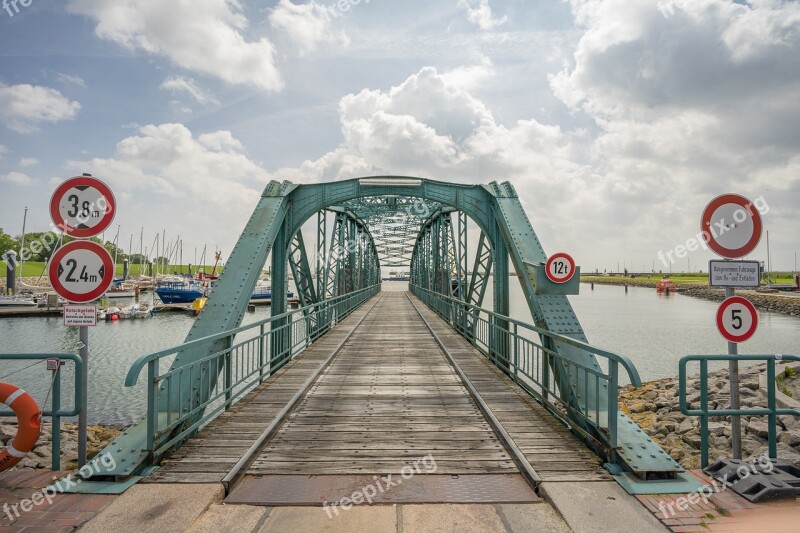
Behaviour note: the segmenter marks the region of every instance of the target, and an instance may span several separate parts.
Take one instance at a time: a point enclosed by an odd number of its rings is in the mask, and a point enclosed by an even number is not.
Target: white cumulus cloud
[[[245,37],[248,21],[238,0],[209,0],[164,2],[160,0],[70,0],[68,8],[71,12],[87,16],[97,21],[95,33],[101,38],[115,42],[128,48],[166,57],[179,67],[219,78],[231,84],[246,84],[270,90],[280,90],[284,84],[275,63],[275,48],[266,37],[251,41]]]
[[[493,12],[488,0],[458,0],[458,6],[466,11],[469,20],[483,30],[490,30],[500,26],[507,22],[507,17],[498,18],[494,16]]]
[[[564,202],[565,212],[570,212],[568,204],[574,192],[582,190],[592,178],[590,168],[573,160],[574,137],[556,126],[543,124],[533,119],[519,121],[509,126],[499,124],[487,107],[468,92],[451,84],[432,67],[426,67],[397,86],[386,90],[367,90],[345,96],[339,104],[340,119],[344,140],[340,146],[315,160],[309,160],[295,168],[284,168],[275,172],[276,176],[298,182],[328,181],[376,174],[411,175],[456,182],[477,183],[512,180],[525,201]],[[545,218],[541,227],[548,235],[556,227],[565,232],[575,231],[568,215]]]
[[[269,20],[272,27],[286,34],[297,48],[299,55],[305,55],[311,52],[321,45],[326,44],[345,47],[349,45],[350,40],[343,30],[334,28],[328,6],[312,2],[305,4],[296,4],[289,0],[281,0],[278,4],[270,13]]]
[[[13,184],[23,186],[28,186],[33,184],[34,180],[29,176],[23,173],[15,171],[13,171],[1,176],[0,177],[0,182]]]
[[[196,136],[185,125],[170,123],[140,127],[137,135],[125,138],[117,144],[115,153],[111,157],[69,162],[68,167],[77,172],[89,172],[107,182],[119,197],[120,210],[127,210],[123,216],[135,217],[137,213],[148,212],[148,225],[167,228],[182,235],[202,236],[208,239],[208,243],[230,243],[249,217],[264,187],[270,179],[268,173],[243,153],[240,142],[227,131],[210,132]]]
[[[587,115],[600,130],[592,142],[590,154],[598,179],[589,189],[594,199],[591,208],[619,225],[617,235],[631,242],[654,243],[652,253],[665,243],[685,242],[686,236],[697,232],[697,215],[711,197],[734,190],[751,197],[764,196],[773,208],[770,216],[777,217],[800,204],[800,177],[788,172],[800,154],[800,3],[780,0],[757,0],[746,3],[716,0],[570,0],[581,35],[570,64],[549,79],[554,92],[574,113]],[[619,205],[622,201],[626,209],[603,213],[601,206]]]
[[[159,88],[171,91],[176,94],[185,94],[193,98],[196,102],[201,104],[212,103],[218,103],[215,99],[200,88],[194,79],[181,76],[171,76],[163,81]]]
[[[54,123],[75,118],[82,105],[77,102],[71,101],[58,91],[51,88],[26,84],[13,85],[9,86],[0,82],[0,123],[11,129],[20,133],[31,133],[37,131],[42,123]]]

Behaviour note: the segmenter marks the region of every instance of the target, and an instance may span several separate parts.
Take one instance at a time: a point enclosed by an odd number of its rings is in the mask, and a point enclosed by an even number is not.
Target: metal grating
[[[520,474],[442,475],[419,474],[404,480],[400,475],[394,474],[389,478],[385,475],[282,475],[246,476],[227,497],[224,503],[271,506],[320,506],[326,503],[330,505],[360,493],[377,493],[371,499],[373,504],[456,503],[533,503],[541,501]]]

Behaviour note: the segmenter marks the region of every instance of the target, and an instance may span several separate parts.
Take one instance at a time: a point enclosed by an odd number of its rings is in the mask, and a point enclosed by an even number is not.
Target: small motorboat
[[[129,319],[150,318],[152,315],[152,309],[150,305],[146,303],[136,303],[122,309],[120,312],[120,319]]]
[[[131,298],[135,298],[135,290],[120,288],[112,288],[105,293],[104,297],[110,299]]]
[[[672,280],[667,277],[665,277],[657,282],[656,287],[657,293],[661,293],[668,294],[678,292],[678,288]]]
[[[272,300],[272,288],[270,284],[261,280],[259,280],[251,296],[251,300]],[[294,293],[290,291],[287,291],[287,298],[294,298]]]
[[[117,307],[110,307],[103,310],[98,310],[98,319],[108,321],[119,321],[122,317],[122,311]]]
[[[0,297],[0,308],[8,308],[12,307],[19,308],[32,308],[37,306],[37,302],[33,299],[16,297]]]

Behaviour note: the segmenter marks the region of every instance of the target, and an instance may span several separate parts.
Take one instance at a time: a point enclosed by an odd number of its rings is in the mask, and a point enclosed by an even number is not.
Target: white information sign
[[[69,304],[64,306],[64,326],[97,326],[97,310],[95,305],[83,305]]]
[[[760,263],[757,261],[728,261],[712,260],[709,264],[709,278],[710,286],[717,287],[750,288],[758,288],[760,283]]]

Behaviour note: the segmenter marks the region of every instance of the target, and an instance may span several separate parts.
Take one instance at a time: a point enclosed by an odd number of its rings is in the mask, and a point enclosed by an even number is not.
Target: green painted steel
[[[134,458],[149,464],[157,463],[158,459],[189,437],[200,427],[219,414],[230,408],[233,402],[267,379],[308,346],[308,339],[313,333],[308,327],[308,323],[316,323],[319,317],[326,316],[331,324],[339,323],[380,290],[379,284],[364,289],[230,330],[142,356],[133,363],[126,378],[125,387],[135,387],[146,368],[148,390],[147,411],[148,431],[144,435],[140,432],[123,434],[108,447],[117,460],[117,469],[103,471],[106,476],[132,476],[141,465],[131,462],[131,457],[121,445],[134,437],[141,439],[136,445],[147,452],[142,459],[137,453]],[[188,349],[208,350],[216,346],[223,346],[199,361],[162,371],[160,366],[175,354],[184,352]],[[187,377],[201,376],[197,383],[200,390],[187,391],[181,388]],[[222,383],[211,379],[214,368],[224,368]],[[261,352],[266,345],[270,348],[265,358],[254,358],[253,354]],[[185,402],[186,396],[205,398],[200,402]],[[275,342],[276,338],[282,339],[281,343]],[[277,347],[284,351],[272,351]]]
[[[768,449],[769,457],[777,460],[777,439],[776,432],[778,415],[788,415],[800,417],[800,411],[792,409],[778,409],[776,403],[776,363],[784,361],[800,361],[800,356],[790,355],[776,355],[689,355],[682,358],[679,363],[679,404],[682,413],[687,416],[700,417],[701,457],[701,467],[705,468],[709,464],[708,443],[709,432],[708,427],[709,417],[748,416],[766,416],[768,429]],[[739,409],[709,409],[708,380],[708,361],[764,362],[766,366],[767,394],[767,408]],[[687,365],[691,362],[699,362],[700,408],[690,409],[687,404]]]
[[[557,391],[573,426],[599,451],[609,450],[609,459],[644,477],[676,475],[683,470],[617,409],[614,378],[583,385],[579,378],[603,372],[566,297],[569,289],[533,276],[548,259],[511,184],[464,185],[410,177],[384,176],[315,184],[269,183],[205,306],[169,371],[179,376],[170,390],[149,390],[158,410],[132,428],[119,449],[128,450],[127,465],[144,464],[148,455],[179,444],[205,415],[194,407],[208,405],[210,389],[221,378],[230,379],[231,360],[216,356],[232,352],[236,335],[252,291],[270,252],[273,294],[269,360],[280,365],[288,359],[303,327],[309,335],[327,330],[342,303],[321,307],[322,302],[356,293],[380,283],[381,267],[410,266],[413,285],[449,297],[456,295],[473,309],[481,307],[489,279],[493,280],[493,323],[487,331],[488,350],[506,371],[513,344],[508,334],[513,323],[508,320],[511,266],[517,273],[536,328],[550,333],[542,336],[542,347],[552,356],[548,361],[547,386]],[[306,310],[305,320],[295,321],[286,313],[287,263],[301,284],[301,300],[317,307]],[[468,280],[466,247],[468,218],[482,231],[476,262]],[[313,221],[318,257],[314,273],[311,269],[300,232],[308,221]],[[176,405],[193,412],[194,418],[187,418],[165,434],[160,424]],[[467,338],[474,338],[481,322],[475,313],[459,313]],[[184,370],[213,359],[202,376]],[[625,448],[636,449],[646,457],[640,461],[625,455]],[[329,235],[325,213],[336,213]],[[597,413],[594,425],[577,413]],[[453,212],[458,213],[458,239],[453,228]],[[312,312],[317,326],[302,326]],[[155,367],[149,377],[151,384],[159,377]],[[215,340],[198,345],[192,342],[200,338]],[[223,400],[227,406],[234,398],[229,392]]]
[[[51,358],[59,361],[58,369],[52,375],[51,390],[49,394],[52,403],[49,410],[46,405],[40,406],[42,417],[52,417],[51,470],[58,471],[61,467],[61,441],[60,436],[61,418],[79,416],[84,393],[81,383],[83,361],[79,354],[70,354],[56,353],[54,354],[0,354],[0,360],[15,361],[46,361]],[[61,361],[70,361],[74,364],[73,375],[73,392],[72,409],[66,409],[61,406]],[[16,417],[15,412],[6,410],[0,410],[0,417]]]

